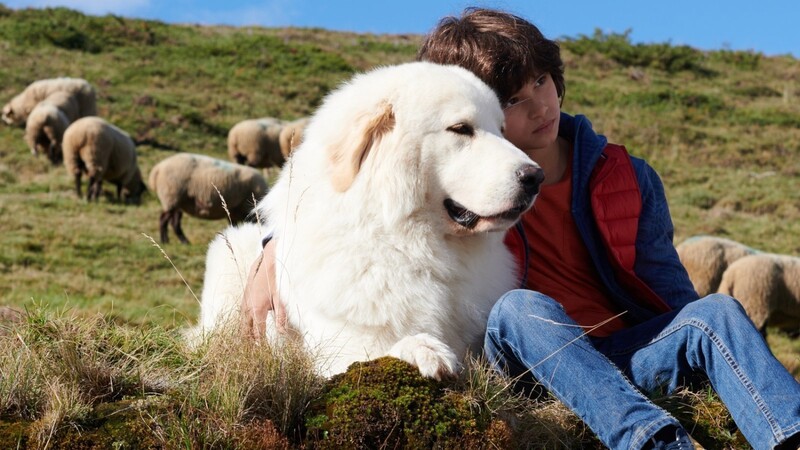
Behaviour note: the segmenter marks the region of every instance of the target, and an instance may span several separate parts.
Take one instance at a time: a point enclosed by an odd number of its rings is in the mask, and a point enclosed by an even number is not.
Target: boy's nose
[[[527,106],[528,115],[532,118],[538,117],[544,115],[548,111],[549,107],[546,102],[540,99],[533,98]]]

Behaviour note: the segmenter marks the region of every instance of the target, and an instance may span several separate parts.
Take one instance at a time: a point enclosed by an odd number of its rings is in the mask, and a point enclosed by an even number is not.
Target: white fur
[[[246,282],[250,266],[261,253],[260,241],[264,231],[260,224],[245,222],[238,226],[226,228],[211,241],[206,256],[206,269],[201,297],[203,299],[200,318],[196,327],[185,334],[192,345],[197,345],[204,336],[219,326],[238,320],[239,307]]]
[[[353,362],[391,354],[418,366],[422,374],[438,378],[456,371],[469,348],[479,351],[489,311],[496,299],[517,284],[514,259],[502,243],[504,233],[516,218],[491,218],[519,203],[521,188],[516,172],[521,168],[536,166],[525,154],[500,136],[503,114],[497,99],[489,87],[463,68],[418,62],[379,69],[357,77],[328,96],[305,130],[303,141],[287,162],[275,186],[258,206],[277,239],[276,266],[278,289],[287,310],[290,339],[300,339],[317,357],[318,369],[324,376],[342,372]],[[484,218],[470,230],[451,220],[442,204],[449,197]],[[202,297],[203,318],[206,310],[224,299]],[[456,124],[467,124],[475,130],[471,136],[453,131]],[[222,268],[208,267],[207,278]],[[247,245],[259,246],[256,238]]]

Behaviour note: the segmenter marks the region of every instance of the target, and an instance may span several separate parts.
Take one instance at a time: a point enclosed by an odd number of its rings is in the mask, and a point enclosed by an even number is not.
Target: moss
[[[0,418],[0,448],[7,449],[26,448],[29,440],[28,435],[28,430],[32,422],[21,420],[8,420],[5,418]]]
[[[394,358],[386,357],[372,361],[354,364],[344,373],[333,377],[318,400],[312,404],[306,416],[306,444],[313,448],[490,448],[495,447],[508,448],[511,434],[508,425],[472,411],[466,399],[448,388],[448,384],[421,376],[416,368],[405,362]]]
[[[52,448],[87,449],[160,449],[165,447],[158,438],[157,425],[153,418],[159,415],[158,411],[166,405],[155,398],[150,399],[125,400],[111,403],[100,403],[85,421],[77,426],[69,426],[61,428],[52,439]]]
[[[86,419],[80,423],[71,423],[62,425],[50,439],[48,448],[83,450],[96,449],[161,449],[165,447],[158,437],[157,425],[154,419],[167,404],[154,397],[146,399],[126,400],[110,403],[102,403],[96,406]],[[35,427],[35,422],[0,418],[0,448],[11,449],[37,448],[36,439],[32,434]]]

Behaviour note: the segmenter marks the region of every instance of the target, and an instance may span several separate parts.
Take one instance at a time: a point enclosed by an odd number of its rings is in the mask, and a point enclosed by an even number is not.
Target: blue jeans
[[[770,449],[800,431],[800,385],[774,357],[761,336],[736,300],[720,294],[713,294],[671,312],[604,338],[593,338],[583,335],[583,330],[568,317],[559,303],[537,291],[515,290],[504,295],[495,305],[489,317],[484,348],[487,356],[494,365],[525,383],[541,385],[579,416],[608,448],[615,449],[640,449],[658,430],[670,425],[679,425],[676,419],[650,401],[643,393],[665,390],[670,392],[687,381],[708,379],[745,437],[756,450]]]

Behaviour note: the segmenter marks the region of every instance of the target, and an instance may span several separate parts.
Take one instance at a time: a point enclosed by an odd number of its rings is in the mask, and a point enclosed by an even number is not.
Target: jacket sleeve
[[[634,267],[635,274],[673,308],[677,309],[698,298],[687,272],[680,260],[673,244],[674,228],[661,179],[652,167],[643,162],[636,171],[642,197],[642,209],[638,227],[638,234],[636,242],[636,257]]]

